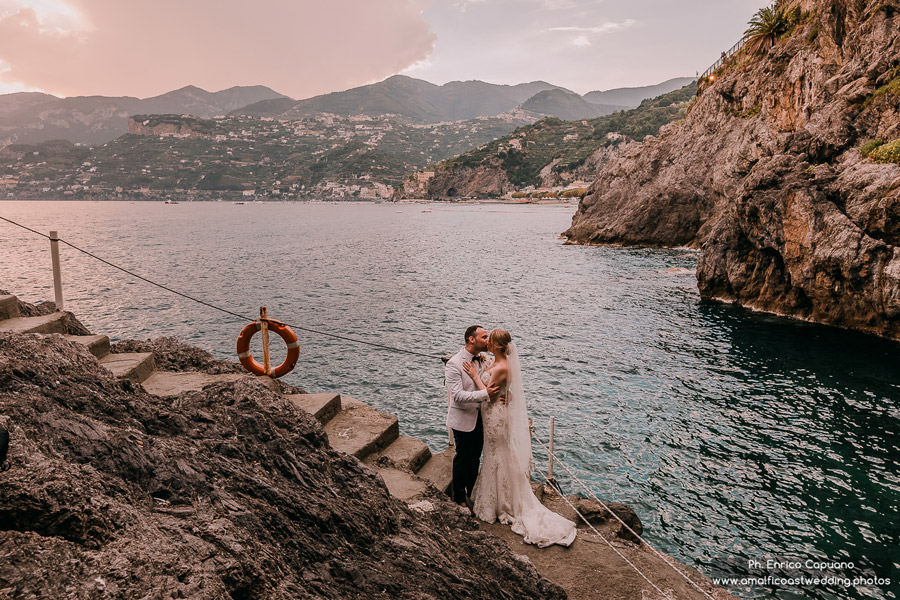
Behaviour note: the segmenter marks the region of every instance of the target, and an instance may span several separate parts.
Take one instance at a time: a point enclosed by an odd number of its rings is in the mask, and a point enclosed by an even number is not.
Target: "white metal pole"
[[[549,449],[549,459],[548,478],[553,478],[553,459],[554,445],[555,423],[555,417],[551,416],[550,419],[550,426]]]
[[[62,285],[58,241],[58,231],[50,231],[51,255],[56,308],[57,311],[64,311],[63,300]]]

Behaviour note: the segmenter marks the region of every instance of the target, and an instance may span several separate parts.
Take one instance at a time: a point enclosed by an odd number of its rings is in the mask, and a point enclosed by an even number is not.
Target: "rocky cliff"
[[[805,0],[779,3],[778,9],[791,16],[790,24],[773,44],[765,44],[757,54],[745,49],[732,57],[704,82],[684,121],[664,127],[658,136],[628,145],[620,156],[610,159],[581,203],[566,236],[574,244],[689,245],[703,249],[697,275],[701,296],[900,339],[900,66],[900,3],[896,0]]]
[[[485,197],[500,196],[511,190],[513,186],[510,182],[506,171],[503,166],[500,158],[486,161],[480,164],[463,166],[451,169],[435,169],[435,175],[427,184],[426,197],[437,198],[472,197]]]
[[[677,90],[652,99],[644,100],[639,107],[592,119],[564,121],[556,118],[545,118],[468,152],[434,165],[434,175],[422,191],[413,186],[411,192],[421,197],[440,199],[457,196],[491,197],[529,186],[562,186],[590,179],[627,140],[639,140],[648,135],[658,133],[662,126],[684,117],[688,106],[695,95],[696,86],[692,83]]]

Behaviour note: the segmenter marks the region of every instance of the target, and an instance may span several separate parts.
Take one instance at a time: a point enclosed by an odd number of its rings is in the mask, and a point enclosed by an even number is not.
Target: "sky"
[[[769,3],[764,0],[326,0],[186,0],[0,0],[0,92],[41,91],[59,96],[93,95],[150,97],[191,84],[213,92],[237,85],[264,85],[297,99],[371,83],[399,73],[441,84],[455,80],[481,80],[505,85],[542,80],[583,94],[595,90],[655,84],[674,77],[691,76],[701,72],[740,37],[753,13]]]

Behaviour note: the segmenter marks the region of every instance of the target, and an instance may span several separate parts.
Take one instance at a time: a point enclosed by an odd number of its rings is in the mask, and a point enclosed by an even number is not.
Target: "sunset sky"
[[[764,0],[322,0],[157,0],[151,3],[116,0],[0,0],[0,93],[35,89],[58,95],[124,95],[148,97],[190,84],[214,91],[237,85],[264,85],[298,99],[370,83],[400,73],[438,83],[473,79],[512,84],[541,79],[579,92],[651,84],[703,70],[740,37],[754,11],[768,3]]]

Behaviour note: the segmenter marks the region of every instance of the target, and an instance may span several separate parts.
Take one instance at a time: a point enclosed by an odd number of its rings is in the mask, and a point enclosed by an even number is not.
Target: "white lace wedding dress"
[[[542,548],[557,544],[569,546],[577,536],[575,524],[545,507],[535,496],[530,485],[530,476],[532,456],[530,435],[518,356],[513,342],[508,350],[509,374],[506,403],[497,402],[483,403],[481,409],[484,428],[483,462],[472,494],[475,516],[490,524],[498,520],[510,526],[515,533],[524,536],[524,541]],[[487,372],[482,378],[490,378]]]

